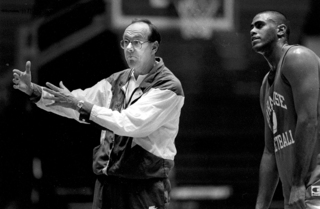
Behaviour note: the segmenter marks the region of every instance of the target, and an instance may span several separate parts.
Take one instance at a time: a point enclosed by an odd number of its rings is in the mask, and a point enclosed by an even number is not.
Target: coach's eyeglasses
[[[146,42],[150,42],[148,41],[146,41],[144,42],[139,40],[132,40],[132,41],[125,39],[126,40],[121,40],[120,43],[121,48],[124,49],[128,47],[128,46],[130,42],[132,46],[137,49],[141,49],[142,48],[142,44],[146,43]]]

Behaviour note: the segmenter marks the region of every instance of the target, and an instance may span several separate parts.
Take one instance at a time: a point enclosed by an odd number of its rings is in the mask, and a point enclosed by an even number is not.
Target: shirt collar
[[[147,77],[148,74],[142,75],[138,75],[137,79],[135,78],[134,73],[134,69],[133,69],[130,74],[130,79],[128,80],[132,80],[136,83],[140,83],[139,84],[143,81],[145,77]]]

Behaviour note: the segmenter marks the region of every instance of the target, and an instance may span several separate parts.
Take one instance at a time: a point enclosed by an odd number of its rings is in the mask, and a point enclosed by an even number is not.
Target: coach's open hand
[[[54,101],[54,103],[46,106],[61,106],[67,108],[77,109],[77,104],[79,100],[71,94],[71,92],[63,85],[62,80],[59,84],[60,88],[48,82],[46,84],[49,88],[44,87],[43,90],[51,94],[50,96],[46,96],[42,97],[45,99],[49,99]]]

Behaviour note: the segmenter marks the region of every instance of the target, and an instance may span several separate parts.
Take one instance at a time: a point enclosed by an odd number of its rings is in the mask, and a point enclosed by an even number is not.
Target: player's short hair
[[[289,39],[290,33],[290,22],[283,13],[282,13],[278,11],[272,10],[268,10],[261,12],[258,14],[262,14],[266,13],[269,14],[273,17],[272,21],[273,21],[278,25],[282,24],[286,25],[287,29],[286,28],[286,32],[285,34],[287,39]]]

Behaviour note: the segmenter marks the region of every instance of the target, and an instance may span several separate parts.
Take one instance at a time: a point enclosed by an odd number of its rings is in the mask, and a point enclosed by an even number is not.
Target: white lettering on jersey
[[[274,106],[277,106],[283,108],[283,109],[287,109],[287,107],[285,103],[285,97],[280,94],[276,92],[273,92],[273,97],[269,96],[266,102],[266,106],[265,110],[266,114],[266,119],[269,127],[273,132],[275,135],[277,131],[277,119],[276,114],[274,111]]]
[[[292,135],[292,131],[290,130],[288,131],[287,131],[281,134],[276,135],[274,138],[274,144],[275,152],[277,152],[282,149],[291,145],[295,143],[295,142]],[[289,136],[288,134],[289,132]]]
[[[278,93],[277,92],[273,92],[273,97],[274,105],[279,106],[285,109],[287,109],[287,107],[284,103],[284,97]]]

